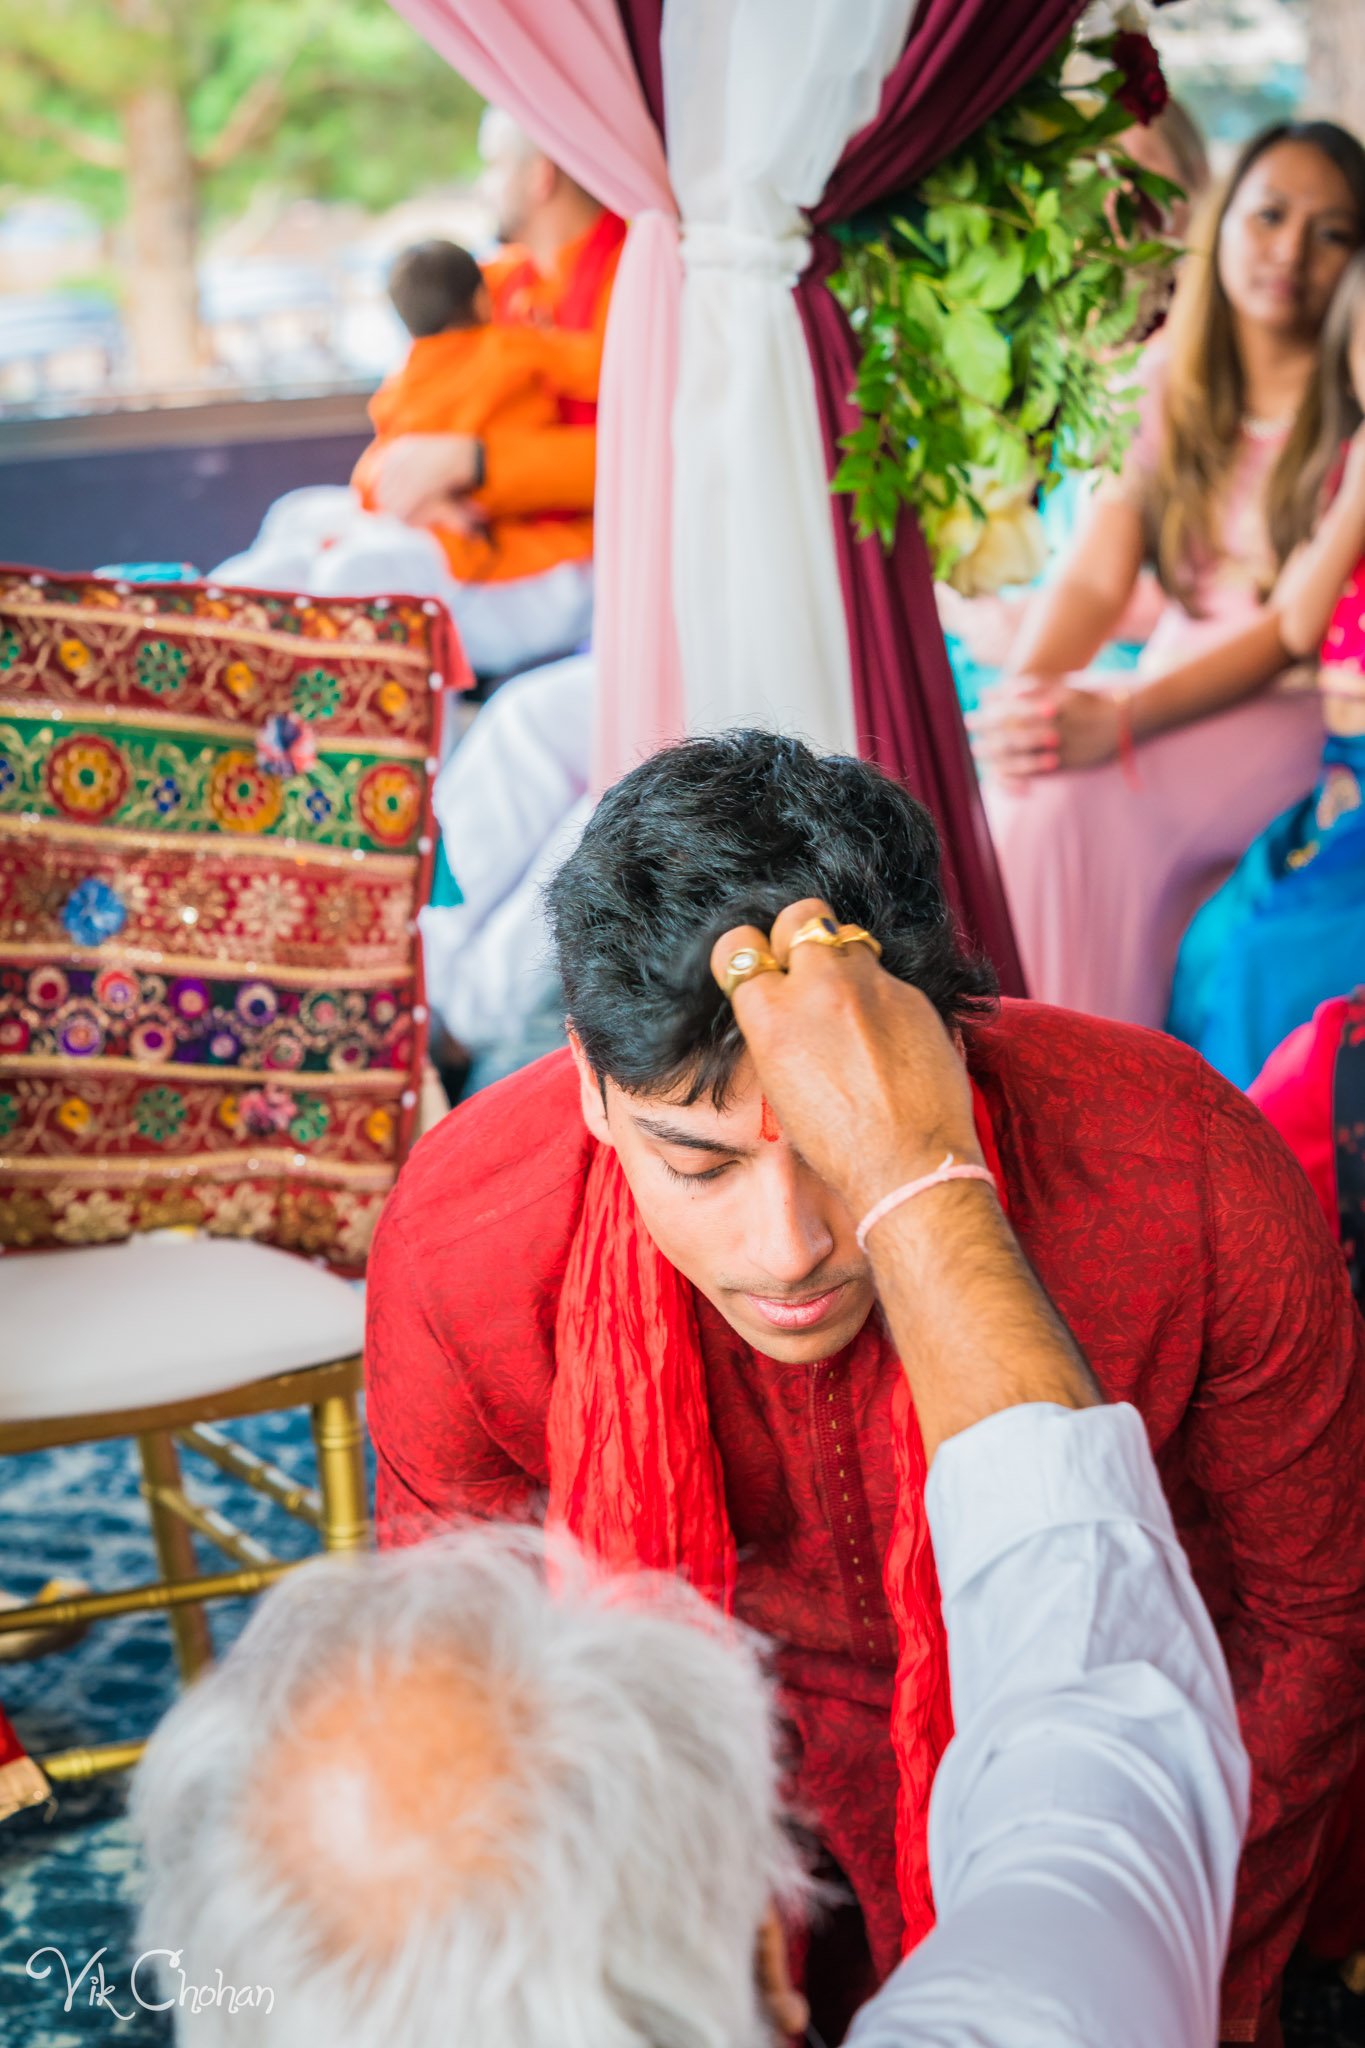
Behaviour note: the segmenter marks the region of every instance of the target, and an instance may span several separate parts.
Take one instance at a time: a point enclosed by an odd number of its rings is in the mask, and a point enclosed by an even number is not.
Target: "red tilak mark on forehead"
[[[779,1127],[765,1096],[761,1103],[760,1136],[768,1142],[777,1142],[781,1135]]]

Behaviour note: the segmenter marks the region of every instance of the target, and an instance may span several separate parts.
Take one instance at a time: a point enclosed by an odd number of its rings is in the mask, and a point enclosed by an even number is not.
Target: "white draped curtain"
[[[847,632],[836,563],[825,461],[809,358],[791,288],[810,257],[804,211],[817,200],[851,136],[876,114],[882,83],[904,47],[914,0],[668,0],[661,46],[668,154],[645,104],[614,0],[394,0],[402,13],[485,95],[505,107],[578,182],[632,221],[607,327],[599,418],[596,644],[600,676],[594,773],[600,787],[668,737],[746,722],[800,732],[824,749],[857,750]]]
[[[804,211],[818,201],[851,136],[875,117],[884,80],[905,46],[914,0],[669,0],[663,12],[662,54],[669,170],[681,217],[684,276],[678,386],[674,412],[673,577],[688,728],[700,732],[743,722],[800,732],[824,749],[857,752],[847,627],[835,553],[825,459],[808,348],[791,290],[810,257]]]
[[[595,552],[597,579],[594,638],[599,681],[593,776],[599,788],[685,725],[671,584],[671,415],[676,373],[681,275],[675,209],[660,136],[647,108],[614,0],[393,0],[399,12],[486,98],[504,108],[585,189],[631,222],[615,285],[605,344],[599,409]]]

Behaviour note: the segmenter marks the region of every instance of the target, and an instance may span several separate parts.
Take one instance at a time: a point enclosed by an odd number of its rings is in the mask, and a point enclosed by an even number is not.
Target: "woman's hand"
[[[1078,769],[1098,765],[1117,757],[1120,743],[1120,713],[1117,699],[1107,692],[1073,686],[1063,677],[1024,675],[1009,679],[984,695],[980,708],[966,719],[975,758],[983,773],[1005,781],[1024,780],[1060,769]]]

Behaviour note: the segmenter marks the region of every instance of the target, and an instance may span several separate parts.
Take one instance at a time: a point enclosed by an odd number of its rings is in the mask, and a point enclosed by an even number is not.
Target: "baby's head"
[[[426,338],[448,330],[470,328],[486,324],[491,316],[490,298],[478,264],[467,250],[449,241],[434,239],[417,244],[401,253],[393,264],[388,283],[390,300],[413,338]]]

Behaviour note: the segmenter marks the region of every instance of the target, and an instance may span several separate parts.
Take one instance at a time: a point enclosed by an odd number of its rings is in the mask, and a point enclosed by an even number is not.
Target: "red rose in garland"
[[[1113,96],[1138,124],[1147,125],[1161,114],[1169,101],[1169,93],[1157,52],[1146,34],[1123,31],[1115,35],[1112,53],[1113,65],[1123,73],[1123,83]]]

